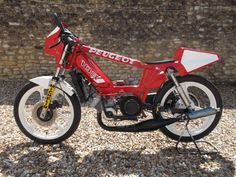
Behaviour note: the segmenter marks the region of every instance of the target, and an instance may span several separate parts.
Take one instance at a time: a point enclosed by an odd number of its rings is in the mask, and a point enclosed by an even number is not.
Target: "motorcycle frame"
[[[71,70],[75,69],[79,70],[88,81],[96,88],[97,92],[100,96],[114,96],[118,94],[127,93],[132,94],[138,97],[142,103],[145,103],[148,93],[153,89],[160,88],[165,82],[168,78],[166,73],[168,68],[175,70],[180,76],[184,76],[190,73],[200,69],[206,66],[214,63],[220,61],[220,56],[216,53],[187,48],[182,47],[177,49],[173,57],[173,61],[163,62],[149,63],[145,63],[139,60],[128,57],[103,50],[85,45],[76,37],[76,44],[68,52],[68,45],[64,46],[62,42],[56,47],[52,48],[48,47],[50,46],[58,41],[61,30],[57,27],[48,35],[45,41],[45,53],[52,55],[56,58],[57,67],[58,67],[56,75],[58,75],[60,69],[64,69]],[[137,85],[117,85],[108,77],[94,60],[91,56],[97,57],[133,67],[144,70],[143,71]],[[192,57],[195,58],[199,57],[203,57],[205,61],[201,60],[196,66],[192,67],[192,61],[188,59]]]
[[[166,73],[167,68],[174,68],[178,71],[184,76],[186,72],[183,67],[176,62],[170,62],[158,64],[148,64],[144,63],[139,60],[112,53],[85,45],[81,45],[83,46],[76,47],[73,52],[69,61],[70,65],[69,68],[73,69],[77,69],[84,75],[87,80],[89,80],[96,89],[100,96],[114,96],[118,94],[126,93],[130,93],[138,97],[144,104],[146,99],[146,98],[151,89],[160,88],[163,83],[167,80]],[[138,85],[126,85],[118,86],[113,82],[111,80],[103,71],[99,66],[89,55],[96,56],[104,59],[131,66],[143,70]],[[107,55],[101,55],[105,53]]]

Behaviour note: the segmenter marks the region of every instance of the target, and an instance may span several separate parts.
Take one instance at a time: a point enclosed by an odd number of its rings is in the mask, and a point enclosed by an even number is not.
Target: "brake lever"
[[[61,40],[58,41],[58,42],[48,47],[50,48],[50,49],[55,47],[60,44]]]

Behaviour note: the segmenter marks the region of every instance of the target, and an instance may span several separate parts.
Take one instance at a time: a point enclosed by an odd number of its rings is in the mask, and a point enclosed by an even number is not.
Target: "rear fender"
[[[37,77],[29,80],[32,82],[43,87],[43,88],[47,89],[52,78],[52,76],[39,76],[41,77]],[[62,90],[66,93],[71,96],[76,93],[76,92],[70,84],[63,80],[61,82],[60,80],[60,85],[57,87]]]

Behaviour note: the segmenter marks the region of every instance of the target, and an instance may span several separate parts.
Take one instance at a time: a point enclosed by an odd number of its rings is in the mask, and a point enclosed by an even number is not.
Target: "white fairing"
[[[52,78],[52,76],[39,76],[41,77],[37,77],[30,80],[32,82],[43,87],[43,88],[47,89]],[[74,93],[73,89],[71,85],[64,81],[60,81],[57,87],[60,88],[69,95],[72,96]]]
[[[183,55],[181,61],[181,62],[184,66],[187,72],[190,72],[201,67],[209,64],[219,60],[219,57],[215,54],[202,52],[198,51],[184,50]]]

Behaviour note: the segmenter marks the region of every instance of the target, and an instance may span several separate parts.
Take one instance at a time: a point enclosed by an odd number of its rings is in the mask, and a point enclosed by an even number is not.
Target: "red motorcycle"
[[[58,16],[54,14],[55,21],[58,26],[46,37],[45,44],[45,52],[55,57],[57,69],[54,76],[42,76],[31,79],[20,91],[15,99],[14,108],[14,114],[16,122],[19,127],[24,134],[31,139],[40,143],[47,143],[52,144],[61,142],[68,138],[74,133],[78,126],[81,118],[81,104],[86,102],[97,110],[97,121],[102,128],[109,131],[134,132],[139,132],[154,131],[159,129],[167,136],[172,139],[187,142],[202,138],[210,133],[217,126],[222,114],[222,99],[216,87],[210,82],[204,78],[196,75],[189,75],[193,72],[214,63],[220,61],[220,56],[213,52],[202,51],[183,47],[177,49],[172,60],[145,62],[89,46],[82,43],[79,38],[67,29],[63,23],[59,20]],[[112,81],[102,70],[91,57],[92,55],[112,61],[138,68],[144,69],[138,84],[128,84],[122,80]],[[65,81],[65,71],[69,71],[72,79],[73,87]],[[109,125],[113,122],[119,123],[125,121],[129,123],[125,125]],[[188,129],[184,128],[187,121],[188,123]],[[158,91],[153,93],[154,88]],[[152,116],[149,119],[147,115]]]

